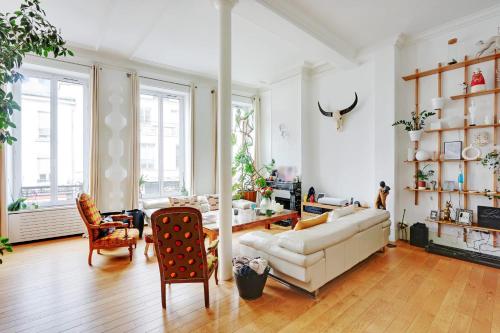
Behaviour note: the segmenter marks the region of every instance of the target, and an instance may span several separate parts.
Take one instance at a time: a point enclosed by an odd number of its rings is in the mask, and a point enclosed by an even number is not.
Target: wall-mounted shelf
[[[491,234],[492,236],[492,243],[494,247],[497,247],[497,236],[500,231],[500,230],[490,228],[482,227],[481,227],[476,224],[469,225],[465,225],[449,221],[439,220],[434,220],[426,219],[427,222],[433,222],[438,224],[438,237],[441,237],[441,228],[443,225],[450,226],[459,227],[464,229],[463,236],[464,243],[465,242],[467,242],[467,229],[482,232],[486,232]]]
[[[467,195],[486,196],[500,196],[500,192],[492,192],[476,191],[472,190],[466,191],[453,190],[453,191],[449,190],[445,190],[439,189],[441,190],[424,189],[420,189],[416,188],[406,187],[405,190],[416,192],[424,192],[445,193],[455,193]]]
[[[416,73],[405,76],[402,79],[406,81],[413,80],[423,77],[441,73],[444,72],[461,68],[468,67],[468,66],[497,59],[500,58],[500,53],[496,53],[491,55],[470,59],[466,59],[463,61],[455,64],[443,66],[439,66],[436,68]]]
[[[461,159],[463,160],[424,160],[420,161],[416,160],[410,161],[405,160],[404,163],[438,163],[443,162],[441,163],[454,162],[477,162],[482,160],[480,159],[469,160],[465,160]]]
[[[464,94],[460,95],[451,96],[452,101],[453,100],[457,100],[471,97],[484,95],[493,94],[500,92],[500,88],[496,88],[494,89],[486,90],[477,92]]]
[[[487,125],[483,124],[484,125],[477,125],[461,127],[449,128],[437,129],[433,129],[425,130],[425,133],[442,132],[460,130],[468,130],[475,129],[492,128],[500,126],[500,124],[491,124]]]

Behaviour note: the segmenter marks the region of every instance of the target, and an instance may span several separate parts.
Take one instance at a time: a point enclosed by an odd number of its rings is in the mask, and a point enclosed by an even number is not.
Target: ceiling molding
[[[481,21],[484,20],[500,16],[500,5],[496,5],[491,7],[454,20],[450,21],[438,26],[419,33],[411,35],[404,41],[404,45],[411,45],[416,43],[434,38],[446,33],[468,27],[469,26]]]
[[[255,1],[295,26],[310,36],[323,44],[333,51],[335,57],[334,61],[336,65],[343,67],[351,67],[357,65],[356,58],[357,50],[351,45],[337,36],[327,29],[313,21],[313,20],[300,12],[295,8],[284,2],[279,2],[275,0],[257,0]]]

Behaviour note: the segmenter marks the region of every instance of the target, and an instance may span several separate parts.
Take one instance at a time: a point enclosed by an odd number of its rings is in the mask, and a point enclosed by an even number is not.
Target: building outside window
[[[184,187],[185,181],[185,96],[181,94],[142,89],[141,93],[140,108],[140,159],[142,184],[141,189],[141,196],[146,198],[178,195],[185,191]]]
[[[15,199],[21,197],[27,198],[27,202],[45,206],[54,205],[71,204],[78,193],[86,189],[86,181],[88,173],[88,165],[86,156],[88,152],[88,100],[88,81],[79,77],[57,75],[49,72],[36,72],[26,71],[24,80],[15,84],[13,90],[15,96],[21,106],[21,112],[15,114],[17,127],[14,133],[19,141],[13,148],[13,169],[21,172],[14,172],[12,181],[13,185],[12,190]]]

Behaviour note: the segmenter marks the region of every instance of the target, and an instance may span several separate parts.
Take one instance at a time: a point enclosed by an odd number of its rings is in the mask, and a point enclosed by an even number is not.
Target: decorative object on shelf
[[[439,212],[436,210],[431,210],[430,215],[430,220],[434,221],[438,221],[439,219]]]
[[[386,210],[387,196],[388,196],[390,191],[390,187],[386,185],[387,184],[383,181],[382,180],[379,184],[380,187],[378,191],[377,197],[375,201],[375,206],[377,209],[381,209]]]
[[[475,133],[473,141],[474,145],[478,146],[483,147],[489,144],[489,136],[488,132],[481,132],[476,134]]]
[[[444,221],[448,221],[450,222],[452,221],[451,214],[452,209],[452,205],[451,201],[446,201],[446,204],[444,209],[442,210],[443,218]]]
[[[444,181],[443,186],[443,191],[455,191],[456,188],[455,183],[454,181]]]
[[[432,160],[434,161],[438,161],[439,157],[439,156],[438,152],[434,151],[432,154]]]
[[[499,181],[500,181],[500,174],[499,176],[500,170],[500,156],[499,152],[495,149],[489,153],[481,160],[481,165],[485,166],[494,171],[494,172],[497,176]]]
[[[456,57],[458,59],[457,46],[458,39],[456,38],[452,38],[448,40],[447,54],[448,52],[447,61],[448,65],[451,65],[457,63]]]
[[[431,186],[430,187],[431,190],[436,191],[437,189],[437,181],[433,180],[431,181],[430,182]]]
[[[476,57],[480,57],[484,54],[493,53],[497,50],[500,50],[500,27],[498,27],[497,35],[491,36],[490,38],[485,41],[481,40],[476,43],[477,49]]]
[[[465,82],[463,82],[459,84],[459,88],[460,88],[462,94],[465,95],[468,93],[469,85]]]
[[[407,160],[410,161],[414,161],[415,157],[415,148],[413,146],[409,146],[411,147],[408,147],[407,156]]]
[[[471,90],[470,88],[471,93],[473,93],[483,91],[486,89],[486,86],[484,77],[480,69],[478,68],[473,72],[472,76],[471,85]]]
[[[419,141],[421,137],[423,130],[425,126],[425,120],[429,117],[435,115],[435,112],[423,110],[422,112],[418,114],[415,112],[411,112],[411,120],[400,120],[392,124],[392,126],[404,125],[406,131],[409,133],[410,139],[413,142]]]
[[[463,170],[463,166],[460,162],[459,169],[459,174],[457,179],[458,183],[458,187],[459,191],[463,191],[464,177]]]
[[[424,150],[418,150],[415,155],[416,160],[421,161],[426,161],[431,159],[431,154],[428,152]]]
[[[493,120],[491,116],[487,115],[484,118],[484,125],[491,125],[493,124]]]
[[[337,131],[342,131],[342,127],[343,117],[345,115],[356,107],[358,101],[358,97],[356,91],[355,93],[355,99],[353,103],[347,108],[340,110],[339,110],[332,112],[327,112],[323,109],[318,100],[318,106],[321,113],[325,116],[334,118],[336,125]]]
[[[445,104],[445,98],[443,97],[435,97],[437,98],[432,98],[431,102],[432,106],[433,109],[436,110],[443,109]]]
[[[428,164],[423,167],[423,168],[418,170],[416,176],[415,176],[417,180],[417,188],[420,190],[425,190],[426,188],[426,181],[430,179],[435,173],[435,171],[434,170],[430,170],[426,171],[426,169],[431,166]]]
[[[477,118],[476,120],[477,114],[477,107],[474,100],[473,99],[468,109],[469,111],[469,120],[468,125],[471,126],[475,126],[476,124]]]
[[[480,157],[481,153],[481,150],[471,144],[470,145],[463,149],[462,154],[463,159],[466,160],[476,160]]]
[[[462,147],[462,141],[452,141],[448,142],[444,142],[444,156],[445,160],[459,160],[461,159]]]
[[[473,215],[473,211],[468,209],[458,209],[457,208],[456,213],[455,221],[460,224],[467,225],[471,225],[472,223]]]

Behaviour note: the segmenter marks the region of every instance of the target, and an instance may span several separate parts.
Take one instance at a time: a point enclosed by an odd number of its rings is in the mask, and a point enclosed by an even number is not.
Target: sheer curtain
[[[190,148],[190,164],[189,177],[190,185],[189,183],[190,188],[189,193],[192,195],[197,195],[197,190],[195,184],[195,125],[195,109],[196,89],[197,87],[193,84],[191,84],[190,89]]]
[[[140,82],[137,73],[133,73],[130,75],[131,85],[131,114],[132,118],[131,127],[131,164],[130,166],[131,174],[129,178],[131,183],[130,188],[132,192],[130,206],[133,209],[138,208],[139,204],[139,195],[140,187],[139,189],[140,169],[139,171],[140,163],[140,135],[139,131],[140,113]]]
[[[254,126],[255,130],[254,145],[254,155],[255,165],[258,170],[261,166],[260,146],[260,142],[261,114],[260,101],[260,97],[258,96],[253,96],[252,99],[253,106],[254,112]]]
[[[100,163],[99,160],[99,90],[100,72],[101,68],[98,64],[92,65],[91,74],[91,85],[90,89],[91,93],[91,107],[90,128],[91,132],[90,149],[90,161],[89,165],[90,171],[89,190],[90,194],[94,199],[97,207],[100,207],[99,195],[100,191],[99,168]]]
[[[0,235],[6,236],[3,232],[6,231],[8,214],[7,213],[7,181],[6,176],[7,178],[6,161],[6,144],[0,144]]]

